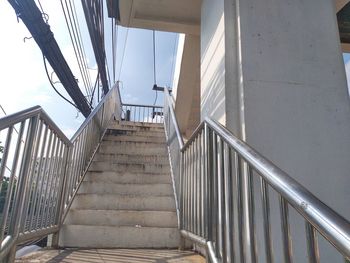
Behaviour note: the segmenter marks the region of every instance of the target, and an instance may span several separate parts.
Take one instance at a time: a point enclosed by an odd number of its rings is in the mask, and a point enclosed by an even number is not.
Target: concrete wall
[[[180,38],[179,48],[179,52],[183,51],[177,58],[181,57],[181,61],[177,60],[181,65],[181,69],[178,74],[176,85],[176,91],[175,112],[180,130],[185,138],[188,138],[198,126],[200,122],[200,41],[199,36],[193,35],[185,35],[182,42]]]
[[[202,2],[201,25],[201,117],[202,121],[207,115],[225,124],[225,60],[224,11],[224,0],[218,0],[214,1],[210,0],[205,0]]]
[[[350,220],[350,211],[348,207],[350,196],[350,105],[337,26],[334,3],[328,0],[312,1],[276,1],[270,0],[258,1],[252,0],[240,1],[226,0],[225,16],[227,25],[233,25],[232,29],[226,26],[226,77],[227,82],[225,90],[226,100],[227,126],[236,132],[257,150],[305,186],[325,203]],[[306,246],[304,230],[304,221],[290,208],[292,224],[294,262],[306,262]],[[271,193],[273,234],[275,251],[275,262],[282,262],[278,195]],[[255,183],[258,229],[258,241],[259,262],[264,262],[260,203],[258,179]],[[321,258],[326,262],[342,262],[341,256],[334,260],[335,249],[328,245],[320,238]],[[239,8],[235,9],[238,1]]]

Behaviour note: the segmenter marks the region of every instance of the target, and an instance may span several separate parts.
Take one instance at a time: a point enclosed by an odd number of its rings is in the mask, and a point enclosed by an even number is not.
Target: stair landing
[[[130,263],[135,262],[139,263],[144,262],[153,263],[151,262],[160,263],[166,262],[177,263],[204,263],[205,259],[201,256],[193,252],[189,251],[168,250],[152,249],[78,249],[70,249],[60,250],[48,249],[35,252],[21,258],[15,260],[16,263],[37,263],[41,262],[60,263],[80,263],[84,262],[95,263],[104,263],[111,262]]]

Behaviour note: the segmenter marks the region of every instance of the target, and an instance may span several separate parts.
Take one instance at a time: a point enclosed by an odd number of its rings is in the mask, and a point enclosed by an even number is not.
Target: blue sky
[[[41,105],[44,109],[65,133],[69,138],[79,126],[84,119],[81,114],[78,114],[76,109],[65,102],[56,94],[50,86],[44,70],[41,51],[33,39],[22,41],[26,37],[30,37],[30,34],[22,22],[18,22],[14,11],[7,1],[0,1],[0,32],[3,37],[0,43],[0,75],[1,79],[0,92],[0,105],[10,114],[35,105]],[[152,30],[129,29],[124,59],[120,79],[123,83],[121,93],[124,102],[144,104],[153,104],[156,92],[152,91],[153,81],[153,53]],[[40,0],[44,10],[49,16],[49,23],[56,39],[63,53],[75,76],[80,79],[78,67],[68,33],[61,7],[60,1]],[[161,86],[171,85],[174,56],[174,46],[176,42],[177,34],[164,32],[156,32],[156,56],[157,84]],[[75,1],[87,56],[92,82],[94,82],[96,74],[96,65],[80,1]],[[127,28],[118,27],[117,56],[117,76],[120,69]],[[110,75],[112,76],[111,37],[111,21],[107,17],[105,23],[106,46],[107,58],[109,62]],[[163,104],[162,96],[158,96],[158,104]],[[62,93],[66,92],[58,83],[57,87]],[[0,117],[4,115],[0,110]]]
[[[0,75],[1,79],[0,90],[0,105],[10,114],[35,105],[41,105],[44,109],[65,133],[68,137],[72,136],[84,119],[81,114],[77,113],[76,109],[65,102],[56,94],[50,86],[44,70],[41,52],[34,40],[22,40],[31,35],[21,21],[18,22],[13,9],[7,1],[0,1],[0,31],[2,38],[0,42]],[[153,53],[152,30],[129,29],[124,59],[120,79],[123,83],[121,93],[124,102],[143,104],[153,104],[155,96],[153,89]],[[81,79],[79,74],[78,67],[68,33],[61,7],[60,1],[40,0],[44,10],[49,16],[49,24],[62,51],[75,76]],[[164,32],[156,32],[156,56],[157,84],[161,86],[170,86],[172,81],[172,71],[177,34]],[[96,75],[96,65],[80,1],[75,1],[76,4],[88,61],[93,83]],[[120,69],[127,29],[119,26],[117,49],[117,76]],[[111,20],[106,17],[105,29],[107,58],[109,62],[110,75],[112,76],[111,49]],[[346,72],[350,72],[350,54],[344,54]],[[157,104],[163,104],[161,93],[159,94]],[[57,88],[64,94],[65,90],[58,84]],[[0,118],[4,115],[0,109]]]

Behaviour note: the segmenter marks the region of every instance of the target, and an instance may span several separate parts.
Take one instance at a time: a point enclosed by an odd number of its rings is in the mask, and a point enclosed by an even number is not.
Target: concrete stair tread
[[[162,123],[157,123],[145,122],[141,122],[125,121],[115,121],[110,125],[126,125],[138,127],[140,126],[145,127],[164,127],[164,124]]]
[[[123,140],[105,141],[103,140],[101,144],[102,145],[108,145],[112,146],[123,145],[131,145],[135,146],[136,145],[141,146],[145,145],[149,146],[158,147],[165,146],[165,148],[167,144],[166,144],[165,140],[160,142],[156,141],[136,141],[131,138],[126,138]]]
[[[157,136],[161,136],[165,137],[165,133],[164,129],[144,130],[136,129],[124,129],[122,128],[118,129],[116,128],[112,129],[108,128],[105,135],[105,138],[108,137],[124,135],[135,136],[152,136],[150,137]]]
[[[95,209],[97,210],[85,209],[73,209],[69,211],[69,212],[65,221],[65,224],[79,225],[116,226],[135,226],[137,225],[145,227],[177,227],[177,219],[176,212],[172,211],[148,211],[144,210],[140,211],[134,210],[103,210]]]
[[[177,247],[180,239],[180,235],[177,228],[138,227],[122,226],[123,227],[97,226],[73,225],[63,225],[60,235],[60,244],[64,244],[65,247],[76,247],[79,243],[79,247],[90,248],[95,248],[99,247],[108,248],[166,248]],[[97,235],[99,238],[95,238]]]
[[[78,194],[112,194],[125,195],[148,196],[150,195],[155,196],[173,196],[173,190],[171,184],[159,184],[161,183],[143,184],[110,183],[100,182],[86,182],[84,181],[80,187]]]
[[[170,166],[163,124],[156,124],[125,122],[115,122],[107,132],[96,155],[83,181],[68,213],[60,232],[60,245],[67,247],[92,248],[166,248],[178,247],[180,240],[174,194],[170,172]]]
[[[75,198],[74,202],[72,204],[72,209],[76,208],[85,209],[94,209],[113,210],[111,209],[120,210],[138,210],[175,211],[175,201],[173,196],[157,196],[135,195],[105,194],[82,194],[78,193]]]
[[[126,172],[131,171],[139,173],[145,172],[147,173],[162,174],[167,172],[171,169],[169,164],[160,165],[162,164],[152,164],[150,163],[146,164],[130,163],[132,164],[127,163],[123,163],[101,162],[93,161],[89,169],[91,171],[107,171]]]
[[[90,182],[95,182],[118,183],[140,184],[163,183],[167,183],[171,184],[171,179],[170,174],[146,174],[128,173],[124,173],[102,172],[88,172],[85,178],[85,181]]]
[[[118,163],[120,162],[137,163],[143,163],[148,164],[150,163],[169,164],[169,158],[167,154],[158,155],[156,154],[138,154],[116,153],[117,154],[110,153],[99,153],[95,155],[94,161],[110,161]]]

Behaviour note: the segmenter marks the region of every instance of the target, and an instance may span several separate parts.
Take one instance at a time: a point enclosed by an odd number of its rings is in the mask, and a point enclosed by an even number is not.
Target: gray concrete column
[[[350,196],[350,104],[338,32],[334,2],[327,0],[310,1],[274,0],[225,0],[225,103],[226,125],[236,134],[247,141],[253,147],[309,189],[325,203],[350,220],[349,200]],[[291,208],[293,243],[294,262],[307,262],[304,222]],[[281,262],[281,246],[279,209],[276,194],[272,194],[272,213],[275,254],[275,262]],[[335,260],[332,255],[336,254],[335,250],[320,238],[321,259],[325,262],[342,262],[341,257]],[[264,263],[261,223],[258,224],[259,261]],[[255,184],[258,222],[261,217],[258,180],[256,175]]]

